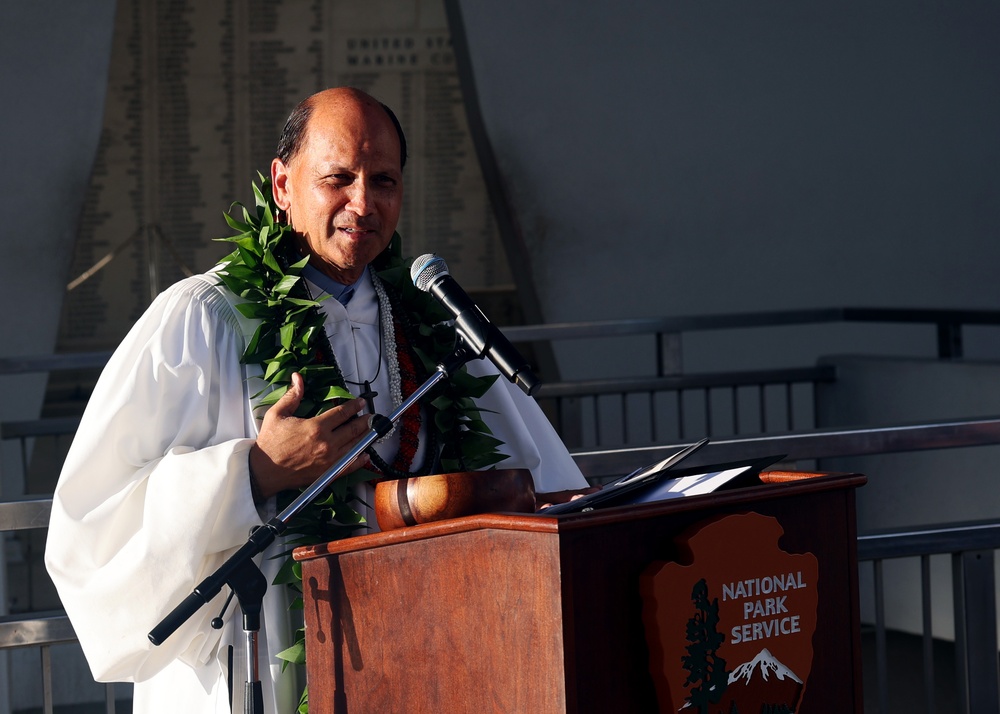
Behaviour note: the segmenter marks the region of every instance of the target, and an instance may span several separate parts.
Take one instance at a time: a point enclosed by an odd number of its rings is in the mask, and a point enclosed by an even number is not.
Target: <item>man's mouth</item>
[[[352,226],[342,226],[337,229],[351,235],[362,235],[373,232],[373,229],[369,228],[358,227]]]

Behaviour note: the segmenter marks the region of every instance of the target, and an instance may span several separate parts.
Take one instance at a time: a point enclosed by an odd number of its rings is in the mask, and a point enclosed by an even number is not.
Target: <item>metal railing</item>
[[[670,441],[656,428],[658,395],[673,392],[676,398],[672,408],[682,413],[692,392],[700,395],[703,423],[689,430],[700,435],[714,432],[713,398],[721,390],[729,390],[731,438],[714,438],[711,446],[688,459],[691,465],[783,454],[787,462],[1000,443],[1000,419],[974,419],[904,426],[845,430],[795,429],[793,390],[796,384],[807,387],[836,378],[830,367],[707,374],[682,374],[679,355],[681,334],[698,331],[851,322],[921,323],[935,328],[938,358],[952,359],[963,355],[963,327],[967,325],[1000,325],[1000,311],[899,310],[844,308],[504,328],[509,340],[521,343],[647,335],[654,339],[654,365],[648,376],[547,383],[539,398],[554,405],[548,411],[572,445],[584,443],[579,425],[586,421],[584,401],[591,400],[591,411],[617,400],[625,432],[634,399],[644,400],[652,426],[650,442]],[[859,538],[860,558],[877,570],[886,558],[929,557],[931,553],[950,552],[956,563],[956,592],[994,596],[983,565],[999,542],[971,550],[964,539],[972,533],[967,526],[939,533],[940,540],[949,542],[915,555],[908,552],[922,535],[903,533]],[[996,642],[989,643],[975,633],[995,630],[995,615],[965,597],[963,610],[955,606],[959,672],[963,672],[963,711],[997,710],[997,673],[974,671],[977,662],[996,662]],[[67,619],[59,613],[43,612],[4,617],[0,622],[0,652],[17,647],[39,647],[42,653],[45,711],[51,711],[51,662],[47,648],[74,638]],[[683,444],[685,418],[675,415],[677,443],[651,445],[610,448],[576,449],[574,456],[586,475],[596,481],[663,458]],[[70,355],[0,359],[0,376],[44,372],[97,370],[108,360],[109,352]],[[0,441],[18,441],[23,468],[27,470],[31,440],[73,434],[79,421],[77,416],[0,423]],[[50,502],[43,498],[0,505],[0,531],[44,527]],[[742,395],[756,395],[759,432],[775,428],[785,433],[745,437],[738,417],[747,411],[736,403]],[[888,713],[883,620],[876,621],[878,711]],[[774,420],[764,413],[764,392],[773,387],[784,388],[784,419]],[[114,711],[114,686],[109,684],[106,694],[108,711]],[[989,524],[976,531],[977,537],[999,525]],[[592,442],[604,443],[601,433]]]
[[[617,337],[641,334],[653,334],[659,337],[656,353],[661,363],[667,363],[666,355],[672,348],[670,337],[685,333],[734,329],[844,323],[887,323],[927,325],[935,329],[938,358],[955,359],[964,356],[964,327],[976,325],[1000,325],[1000,311],[992,310],[845,307],[686,316],[599,321],[583,323],[554,323],[542,325],[506,327],[502,329],[511,342],[542,342],[555,340]]]
[[[913,557],[921,559],[924,582],[929,583],[929,557],[938,554],[950,554],[954,563],[956,652],[956,669],[960,686],[958,711],[974,713],[1000,710],[1000,677],[997,670],[997,622],[995,609],[994,550],[1000,547],[1000,522],[915,529],[884,534],[858,536],[859,561],[875,569],[876,635],[875,639],[876,679],[874,686],[880,714],[890,712],[889,667],[886,654],[884,613],[880,572],[885,559]],[[784,453],[788,462],[828,457],[854,456],[1000,444],[1000,418],[953,421],[867,429],[831,430],[715,442],[689,458],[694,465]],[[0,648],[35,645],[43,648],[72,638],[72,632],[63,616],[49,614],[0,623]],[[573,455],[586,475],[593,479],[624,472],[677,450],[681,443],[648,448],[585,452]],[[44,525],[50,502],[45,498],[0,505],[0,530]],[[928,712],[933,713],[934,668],[930,657],[929,584],[925,593],[925,657],[923,686],[927,696]],[[46,682],[51,682],[51,665],[42,656]],[[109,707],[113,707],[113,692],[109,689]]]
[[[889,713],[891,700],[885,604],[885,581],[883,570],[886,561],[907,558],[919,559],[922,630],[921,635],[921,691],[925,714],[935,714],[936,688],[934,642],[931,624],[931,556],[950,555],[954,596],[956,712],[996,712],[1000,706],[1000,685],[997,668],[997,617],[995,599],[995,555],[1000,546],[1000,521],[920,528],[891,533],[858,536],[858,561],[869,563],[873,571],[875,613],[875,642],[876,700],[879,713]]]
[[[27,615],[12,615],[0,616],[0,652],[20,648],[35,647],[39,648],[42,689],[42,710],[44,714],[52,714],[54,710],[52,651],[54,645],[77,642],[77,637],[65,613],[57,611],[31,613]],[[47,528],[51,509],[51,498],[32,498],[15,501],[0,502],[0,533],[24,530]],[[107,714],[115,714],[115,685],[110,683],[105,686],[105,706]],[[6,709],[6,703],[0,703],[0,708]]]
[[[835,381],[835,369],[830,364],[818,367],[651,377],[630,377],[543,383],[535,398],[542,404],[551,403],[550,414],[556,428],[571,449],[591,444],[596,448],[610,444],[660,444],[666,439],[686,439],[688,435],[709,436],[784,431],[815,427],[814,387],[819,384]]]
[[[965,326],[1000,326],[1000,311],[863,308],[830,308],[777,311],[504,327],[506,337],[518,344],[547,344],[648,336],[646,371],[642,376],[609,379],[557,380],[542,385],[537,397],[570,448],[606,448],[610,446],[655,444],[670,439],[684,440],[689,434],[713,437],[812,429],[816,427],[814,386],[835,380],[835,371],[829,366],[763,370],[754,372],[684,373],[682,339],[695,333],[756,328],[783,328],[840,323],[875,323],[928,326],[935,341],[926,352],[946,361],[964,356]]]
[[[722,436],[810,429],[814,427],[812,386],[836,379],[830,366],[714,373],[685,373],[681,359],[683,337],[694,333],[761,328],[782,328],[840,323],[875,323],[928,326],[935,336],[935,353],[939,359],[956,359],[964,355],[964,329],[969,326],[1000,326],[1000,311],[870,308],[811,309],[503,327],[503,332],[512,343],[545,345],[591,339],[604,341],[641,336],[649,337],[647,365],[640,376],[571,380],[551,379],[542,385],[538,398],[570,448],[605,448],[618,445],[653,444],[672,439],[685,439],[687,434]],[[95,370],[104,365],[111,353],[96,352],[32,357],[0,358],[0,376],[45,372],[49,373]],[[30,421],[1,425],[0,438],[28,439],[46,434],[71,433],[72,416],[63,423]],[[643,421],[642,433],[636,438],[629,423]],[[78,388],[80,405],[84,404],[88,384]],[[609,422],[617,425],[613,431],[606,428]],[[630,420],[630,414],[644,415]]]
[[[782,455],[786,462],[799,462],[820,459],[910,452],[1000,444],[1000,418],[972,418],[905,425],[844,429],[820,429],[803,432],[714,440],[709,446],[688,457],[684,464],[693,466]],[[588,478],[599,479],[629,472],[637,467],[660,460],[686,445],[682,442],[649,447],[583,451],[574,452],[574,459]]]

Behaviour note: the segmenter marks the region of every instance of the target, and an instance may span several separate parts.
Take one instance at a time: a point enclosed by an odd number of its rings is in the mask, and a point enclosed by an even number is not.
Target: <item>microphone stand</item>
[[[477,355],[459,332],[457,349],[439,364],[425,382],[387,417],[375,413],[369,417],[370,430],[352,449],[302,493],[283,511],[263,525],[254,529],[247,542],[212,574],[206,578],[178,605],[149,632],[148,638],[155,645],[161,644],[204,605],[210,602],[221,590],[224,585],[229,585],[243,612],[243,625],[247,646],[247,681],[245,685],[244,714],[264,714],[263,697],[258,670],[258,637],[263,597],[267,589],[266,579],[252,559],[266,549],[287,528],[288,522],[319,495],[348,468],[351,463],[377,440],[389,432],[396,421],[432,388]]]

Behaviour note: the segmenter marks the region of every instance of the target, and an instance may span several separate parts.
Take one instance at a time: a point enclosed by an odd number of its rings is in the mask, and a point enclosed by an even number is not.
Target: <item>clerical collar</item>
[[[308,280],[345,306],[353,296],[357,288],[364,279],[368,269],[367,265],[359,278],[352,285],[345,285],[336,281],[310,264],[306,264],[301,273]]]

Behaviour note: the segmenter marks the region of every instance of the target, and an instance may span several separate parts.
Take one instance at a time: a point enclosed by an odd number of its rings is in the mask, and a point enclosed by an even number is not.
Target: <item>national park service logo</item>
[[[656,686],[660,712],[681,712],[692,714],[789,714],[796,712],[809,678],[813,656],[812,636],[816,628],[818,597],[818,559],[812,554],[791,554],[778,549],[783,530],[777,519],[748,512],[711,521],[678,538],[682,562],[654,562],[642,576],[643,616],[650,653],[650,669]]]

